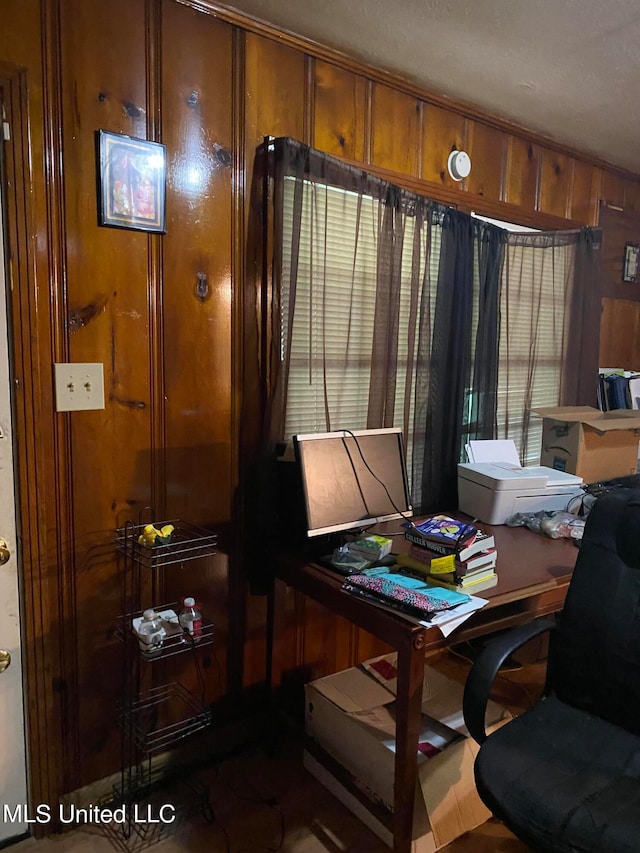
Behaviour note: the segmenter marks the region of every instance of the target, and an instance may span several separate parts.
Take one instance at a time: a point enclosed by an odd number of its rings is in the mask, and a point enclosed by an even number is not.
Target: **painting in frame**
[[[166,147],[162,144],[99,129],[97,136],[98,152],[98,215],[99,225],[162,233],[166,232]]]

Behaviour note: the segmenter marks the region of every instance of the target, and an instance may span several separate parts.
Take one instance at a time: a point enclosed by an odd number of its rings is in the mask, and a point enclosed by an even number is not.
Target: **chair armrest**
[[[465,724],[474,740],[481,744],[486,740],[485,721],[486,709],[492,686],[500,667],[510,654],[535,637],[556,627],[555,622],[548,619],[540,619],[519,626],[496,638],[485,647],[473,664],[465,685],[463,700],[463,711]]]

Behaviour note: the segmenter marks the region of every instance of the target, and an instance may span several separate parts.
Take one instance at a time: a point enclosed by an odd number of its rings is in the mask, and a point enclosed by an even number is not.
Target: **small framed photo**
[[[625,250],[623,266],[623,281],[632,283],[636,283],[638,279],[638,269],[640,258],[640,245],[628,241],[625,245]]]
[[[99,225],[162,233],[166,231],[165,199],[166,195],[166,147],[162,144],[106,131],[100,129],[97,133],[98,157],[98,217]]]

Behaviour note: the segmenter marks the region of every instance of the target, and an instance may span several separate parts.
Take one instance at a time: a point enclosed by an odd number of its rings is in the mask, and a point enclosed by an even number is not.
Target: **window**
[[[535,249],[519,245],[508,245],[501,292],[501,325],[497,412],[497,438],[512,438],[518,447],[523,464],[539,464],[542,438],[542,419],[530,413],[537,407],[560,405],[563,364],[566,353],[568,318],[567,290],[573,276],[574,245],[554,245]]]
[[[501,322],[496,418],[496,437],[513,439],[524,464],[539,464],[542,435],[542,419],[529,415],[533,408],[559,405],[563,361],[566,349],[567,319],[567,290],[573,276],[574,244],[555,244],[532,246],[517,242],[508,244],[501,282],[500,302]],[[514,224],[479,216],[474,213],[474,217],[493,223],[513,234],[543,234],[539,231]]]
[[[310,181],[304,181],[294,307],[291,303],[289,272],[292,259],[292,231],[283,226],[282,347],[291,346],[286,407],[285,430],[287,436],[297,433],[368,428],[369,424],[370,391],[376,352],[375,339],[381,321],[377,319],[379,239],[385,207],[378,199]],[[426,286],[427,303],[433,298],[438,266],[439,229],[431,228],[417,236],[415,217],[403,216],[402,243],[394,248],[401,272],[397,309],[398,314],[393,345],[397,346],[393,417],[383,425],[404,428],[409,471],[415,436],[414,424],[416,412],[415,372],[407,368],[414,361],[420,318],[416,308],[417,297],[416,278]],[[293,221],[294,179],[284,178],[283,222]],[[286,338],[292,310],[291,341]],[[421,253],[416,267],[414,251]]]
[[[513,437],[525,462],[536,458],[540,448],[531,426],[531,407],[547,403],[582,404],[591,386],[579,382],[591,358],[598,309],[594,254],[599,238],[589,229],[567,232],[514,234],[401,188],[293,140],[284,138],[269,141],[265,153],[261,254],[262,288],[256,292],[256,313],[247,310],[247,342],[255,347],[263,395],[256,400],[265,424],[264,452],[293,433],[396,426],[402,429],[407,446],[413,505],[423,511],[456,505],[456,466],[467,438]],[[255,381],[248,375],[247,388],[255,391]]]

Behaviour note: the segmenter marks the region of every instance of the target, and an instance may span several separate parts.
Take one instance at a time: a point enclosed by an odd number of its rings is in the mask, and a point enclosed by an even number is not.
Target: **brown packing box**
[[[543,417],[543,428],[540,464],[552,468],[581,476],[586,483],[590,483],[635,474],[638,462],[638,445],[640,438],[640,412],[626,409],[604,412],[589,406],[555,407],[533,409],[534,413]]]
[[[417,754],[418,780],[414,793],[415,805],[412,853],[432,853],[487,820],[491,814],[477,795],[472,767],[479,747],[466,735],[461,710],[463,685],[426,666],[423,696],[423,714],[434,714],[424,718],[421,739],[428,733],[429,742],[439,738],[442,751],[430,758],[421,753]],[[393,710],[394,693],[360,668],[355,667],[305,685],[306,714],[305,721],[306,733],[348,771],[358,788],[372,800],[389,809],[393,809],[394,793],[395,726]],[[305,767],[391,847],[392,838],[388,828],[382,823],[307,749],[304,756]],[[510,718],[503,706],[491,701],[487,716],[489,730]],[[448,724],[433,722],[443,718]]]

